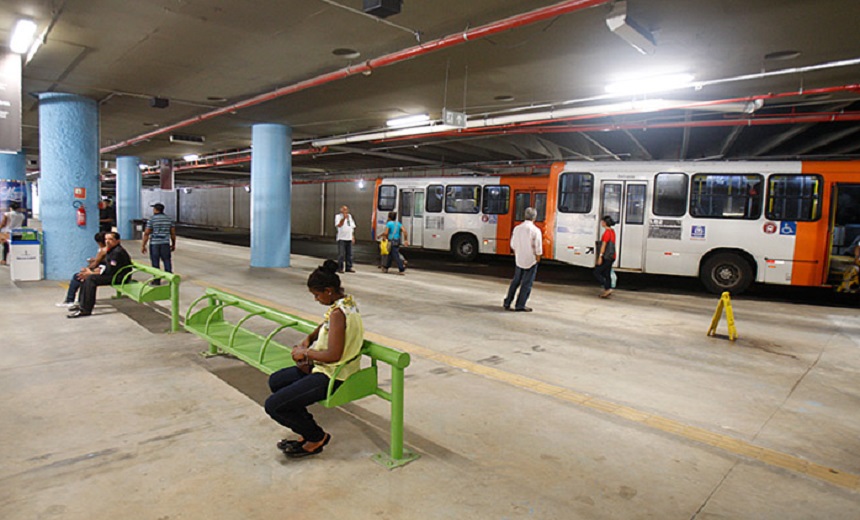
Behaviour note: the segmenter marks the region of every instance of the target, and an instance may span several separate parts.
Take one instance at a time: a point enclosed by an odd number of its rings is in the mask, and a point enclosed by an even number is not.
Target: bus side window
[[[441,185],[429,185],[427,188],[427,194],[425,202],[425,208],[427,213],[441,213],[443,208],[444,192],[444,187]]]
[[[690,210],[691,216],[701,218],[716,218],[754,220],[761,216],[762,196],[762,177],[759,175],[707,173],[694,175],[692,179]]]
[[[377,209],[380,211],[390,211],[394,210],[396,206],[397,192],[396,186],[388,185],[380,185],[378,192],[378,204]]]
[[[564,173],[560,176],[559,183],[559,193],[558,208],[561,213],[590,213],[592,209],[594,190],[594,178],[592,174],[588,173]]]
[[[446,187],[446,196],[445,209],[446,213],[460,213],[475,214],[479,213],[480,207],[480,186],[464,185],[450,185]]]
[[[678,217],[685,215],[687,206],[688,178],[687,174],[683,173],[658,173],[655,178],[655,184],[653,204],[653,213],[655,216]]]
[[[484,195],[482,212],[485,214],[507,214],[509,210],[510,187],[505,185],[491,186],[484,186]]]
[[[768,195],[766,204],[765,217],[771,220],[808,221],[814,221],[820,219],[820,202],[823,183],[822,178],[817,175],[771,175],[768,180]]]

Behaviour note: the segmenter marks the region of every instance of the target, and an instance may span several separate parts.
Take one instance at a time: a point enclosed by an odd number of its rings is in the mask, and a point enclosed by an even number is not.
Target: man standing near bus
[[[338,259],[338,273],[348,272],[353,273],[353,256],[352,247],[355,242],[354,234],[355,226],[354,220],[349,212],[348,206],[343,205],[335,218],[335,223],[337,231]]]
[[[525,220],[513,229],[510,245],[515,254],[515,273],[503,305],[504,309],[522,312],[531,312],[532,308],[526,306],[536,274],[538,264],[542,255],[542,234],[540,230],[534,223],[538,213],[535,208],[529,207],[524,212]],[[515,306],[511,310],[511,305],[518,288],[519,290]]]

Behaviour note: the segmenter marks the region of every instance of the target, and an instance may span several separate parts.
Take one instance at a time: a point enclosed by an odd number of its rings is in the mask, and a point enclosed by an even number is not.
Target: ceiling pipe
[[[401,62],[426,54],[458,45],[577,11],[608,3],[613,0],[568,0],[554,5],[510,17],[475,28],[417,45],[377,58],[368,60],[361,64],[344,68],[262,94],[234,104],[211,111],[100,149],[100,153],[105,154],[172,131],[260,104],[304,90]]]
[[[405,140],[427,135],[440,136],[469,135],[489,135],[511,133],[510,130],[562,122],[672,110],[682,110],[738,111],[750,114],[750,108],[760,108],[764,101],[804,95],[810,95],[860,91],[860,83],[839,86],[780,93],[774,93],[718,100],[701,101],[671,102],[662,108],[653,109],[646,104],[641,104],[637,107],[635,102],[630,102],[625,111],[622,104],[616,104],[545,111],[498,118],[484,118],[468,122],[465,130],[442,125],[386,131],[327,139],[312,140],[313,146],[335,146],[340,144],[372,141],[376,143],[399,140]],[[723,110],[719,107],[729,107],[734,109],[746,106],[746,110]],[[618,106],[619,110],[603,111],[599,109]],[[529,133],[526,131],[519,131],[516,133]]]

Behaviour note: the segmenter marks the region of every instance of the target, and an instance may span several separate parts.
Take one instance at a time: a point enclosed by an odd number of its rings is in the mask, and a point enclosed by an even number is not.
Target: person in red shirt
[[[607,298],[612,294],[611,281],[611,270],[616,257],[616,235],[613,229],[615,222],[613,218],[607,215],[602,218],[601,225],[604,229],[596,262],[596,266],[594,271],[595,277],[602,285],[604,290],[600,295],[601,298]]]

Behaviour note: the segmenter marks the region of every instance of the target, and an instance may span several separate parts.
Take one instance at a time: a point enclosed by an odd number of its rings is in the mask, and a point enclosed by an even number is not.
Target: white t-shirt
[[[17,211],[11,209],[3,215],[6,217],[6,224],[0,231],[6,233],[10,233],[12,229],[19,228],[21,227],[24,221],[24,215]]]
[[[510,246],[515,252],[516,265],[522,269],[529,269],[537,263],[536,256],[542,255],[542,235],[540,229],[536,227],[532,221],[526,220],[514,228],[512,235]]]
[[[335,217],[335,228],[337,232],[337,236],[336,240],[341,241],[341,240],[352,241],[354,237],[355,222],[350,213],[348,214],[345,221],[342,226],[338,227],[343,217],[342,213],[337,213]]]

